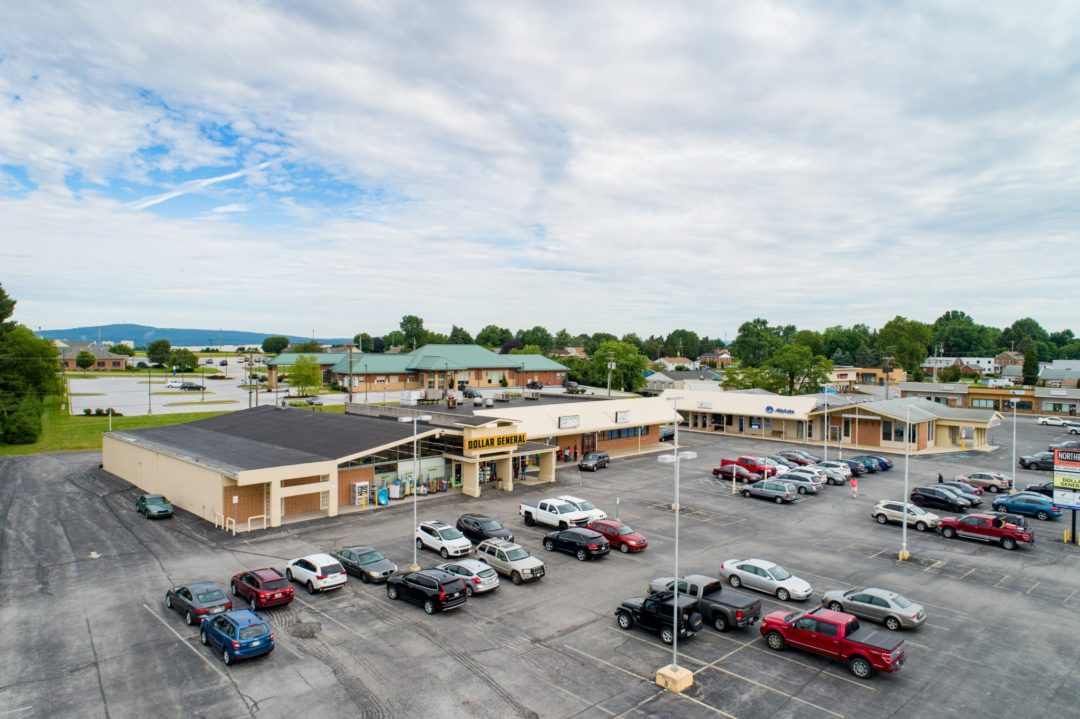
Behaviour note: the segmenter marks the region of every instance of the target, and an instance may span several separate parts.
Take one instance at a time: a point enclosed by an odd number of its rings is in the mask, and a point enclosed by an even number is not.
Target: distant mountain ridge
[[[174,328],[162,328],[133,324],[110,324],[104,325],[40,331],[45,339],[59,339],[67,341],[95,342],[99,340],[110,343],[117,343],[123,340],[133,340],[136,346],[143,346],[156,339],[167,339],[174,346],[259,346],[266,337],[283,333],[228,330]],[[314,338],[322,344],[339,344],[351,342],[353,338]],[[302,342],[312,338],[285,334],[291,341]]]

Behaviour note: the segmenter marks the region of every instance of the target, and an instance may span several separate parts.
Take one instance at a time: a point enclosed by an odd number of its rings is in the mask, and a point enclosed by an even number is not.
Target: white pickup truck
[[[607,519],[607,513],[596,507],[588,500],[569,495],[560,495],[555,499],[571,504],[577,509],[587,513],[589,516],[589,522],[594,521]]]
[[[522,502],[519,506],[519,512],[527,526],[532,526],[538,523],[544,525],[561,529],[566,529],[572,526],[583,527],[587,525],[591,518],[590,513],[579,509],[568,502],[555,498],[549,498],[534,502]]]

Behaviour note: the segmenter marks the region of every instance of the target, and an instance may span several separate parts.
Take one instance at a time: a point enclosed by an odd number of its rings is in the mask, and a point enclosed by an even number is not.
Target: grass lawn
[[[59,397],[49,397],[46,401],[42,419],[43,430],[38,442],[31,445],[12,445],[0,444],[0,456],[32,454],[44,452],[98,449],[102,446],[102,433],[109,429],[109,417],[72,416],[59,408]],[[165,414],[145,416],[113,417],[113,430],[131,429],[178,424],[219,415],[224,412],[195,412],[191,413]]]

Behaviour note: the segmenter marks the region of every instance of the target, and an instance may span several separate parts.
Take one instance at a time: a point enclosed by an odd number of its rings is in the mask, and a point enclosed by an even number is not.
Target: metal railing
[[[262,529],[266,530],[267,524],[267,515],[263,514],[261,515],[249,516],[247,520],[247,531],[252,531],[252,527],[251,524],[252,520],[262,520]]]
[[[215,528],[220,528],[226,532],[231,531],[235,537],[236,532],[236,523],[234,519],[229,517],[225,517],[222,512],[214,512],[214,524]]]

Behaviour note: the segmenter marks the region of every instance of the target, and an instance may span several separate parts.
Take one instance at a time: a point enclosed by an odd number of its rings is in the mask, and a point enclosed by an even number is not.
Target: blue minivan
[[[226,612],[212,617],[204,618],[201,626],[200,637],[201,642],[220,654],[224,663],[230,666],[235,660],[255,657],[271,652],[274,647],[274,635],[268,623],[255,612],[246,609]]]

